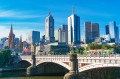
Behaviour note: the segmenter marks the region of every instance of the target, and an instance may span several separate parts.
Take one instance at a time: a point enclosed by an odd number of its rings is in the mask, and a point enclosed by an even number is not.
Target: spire
[[[51,15],[50,8],[49,10],[49,15]]]
[[[75,7],[71,7],[73,8],[73,15],[75,13],[74,8]]]
[[[14,34],[13,33],[12,23],[11,25],[10,34]]]

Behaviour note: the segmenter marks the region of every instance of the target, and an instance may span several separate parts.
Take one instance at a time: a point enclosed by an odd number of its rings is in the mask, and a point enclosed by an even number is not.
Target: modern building
[[[58,30],[57,28],[54,32],[55,40],[57,43],[59,40],[59,32],[60,28]]]
[[[96,37],[94,42],[96,43],[100,43],[104,42],[104,38],[102,37]]]
[[[5,41],[9,39],[6,37],[3,38],[1,38],[1,44],[3,44],[4,46]]]
[[[74,13],[74,7],[73,10],[73,14],[68,17],[68,44],[71,45],[76,45],[80,44],[80,17],[75,14]]]
[[[109,33],[109,25],[106,25],[105,28],[106,35],[110,34]]]
[[[90,39],[92,38],[91,35],[92,37],[91,32],[91,23],[92,22],[88,21],[84,23],[85,29],[85,42],[86,44],[91,43],[92,40]]]
[[[115,43],[117,43],[118,45],[119,41],[119,27],[117,25],[116,30],[116,36]]]
[[[92,42],[94,42],[96,37],[97,37],[101,36],[99,34],[99,24],[98,23],[94,23],[92,24],[91,25],[91,32]]]
[[[58,53],[66,53],[70,52],[70,48],[67,44],[66,46],[66,43],[61,43],[55,42],[57,43],[51,43],[47,45],[44,45],[44,52],[49,53],[47,52]]]
[[[54,42],[55,41],[54,32],[54,19],[49,10],[49,14],[47,18],[46,16],[45,25],[45,36],[46,42]]]
[[[116,27],[116,22],[115,21],[111,21],[109,24],[109,30],[111,41],[112,42],[118,43],[119,37],[119,30],[117,26]]]
[[[28,44],[31,44],[33,41],[33,43],[37,43],[40,42],[40,32],[38,31],[32,31],[28,33],[27,32],[27,37],[26,42],[27,40]]]
[[[65,42],[67,45],[68,41],[68,25],[61,25],[61,29],[59,31],[59,42]]]

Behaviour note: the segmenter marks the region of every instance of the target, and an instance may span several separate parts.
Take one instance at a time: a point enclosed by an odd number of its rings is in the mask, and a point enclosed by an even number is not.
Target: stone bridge
[[[76,67],[78,67],[78,71],[81,72],[92,69],[97,68],[112,67],[120,67],[120,57],[119,55],[107,56],[87,56],[77,55],[78,62],[78,66]],[[44,63],[53,63],[61,66],[67,69],[68,70],[70,70],[71,66],[70,61],[70,56],[68,55],[44,55],[40,56],[36,56],[36,63],[35,61],[36,66],[37,66]],[[30,63],[31,65],[33,61],[31,57],[32,56],[20,56],[21,60],[20,58],[19,62],[25,61]]]

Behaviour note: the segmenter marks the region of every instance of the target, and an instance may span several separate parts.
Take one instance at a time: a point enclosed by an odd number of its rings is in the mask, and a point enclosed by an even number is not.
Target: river
[[[26,72],[24,71],[15,71],[13,72],[1,72],[0,75],[0,79],[63,79],[63,76],[26,76]]]
[[[83,78],[84,76],[84,79],[120,79],[120,67],[115,67],[117,68],[111,67],[107,68],[99,68],[91,70],[85,71],[81,73],[80,73]],[[26,71],[14,71],[10,72],[0,72],[0,79],[63,79],[63,76],[28,76],[26,75]]]

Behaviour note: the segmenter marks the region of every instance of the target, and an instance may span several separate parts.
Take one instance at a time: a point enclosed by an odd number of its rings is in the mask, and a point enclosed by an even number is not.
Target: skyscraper
[[[55,29],[54,34],[56,43],[57,41],[58,43],[59,37],[59,33],[60,27],[59,29]]]
[[[92,37],[91,35],[92,38],[93,43],[94,42],[96,37],[99,37],[99,24],[98,23],[95,23],[91,24],[91,29]]]
[[[119,43],[119,27],[117,25],[116,30],[116,36],[115,43]]]
[[[115,39],[117,39],[117,35],[116,28],[117,30],[116,22],[115,21],[111,21],[109,24],[109,30],[111,41],[111,42],[115,42]]]
[[[59,42],[65,42],[67,45],[68,41],[68,25],[61,25],[61,29],[59,29]]]
[[[28,33],[27,34],[27,41],[26,39],[27,43],[31,44],[32,43],[36,43],[40,42],[40,32],[38,31],[32,31]]]
[[[15,44],[14,46],[14,41],[15,35],[13,34],[13,30],[12,25],[11,23],[11,28],[8,39],[8,45],[11,49],[14,48]]]
[[[55,41],[54,32],[54,21],[53,17],[50,12],[49,10],[49,14],[47,18],[46,16],[45,25],[45,37],[46,41],[50,42],[54,42]]]
[[[88,21],[84,23],[85,29],[85,43],[87,44],[91,42],[91,37],[92,39],[91,34],[91,23],[92,22]]]
[[[109,25],[106,25],[105,28],[106,35],[110,34],[109,33]]]
[[[75,14],[74,13],[74,7],[73,10],[73,14],[72,15],[68,17],[68,43],[69,45],[74,44],[72,45],[80,44],[80,17]]]

